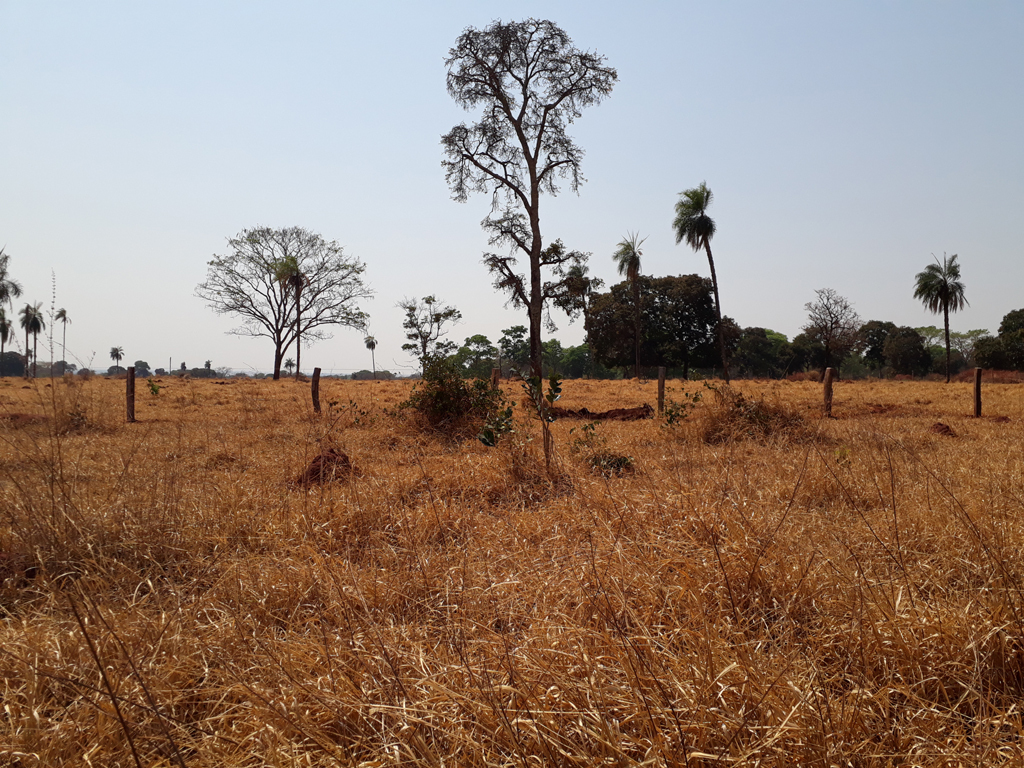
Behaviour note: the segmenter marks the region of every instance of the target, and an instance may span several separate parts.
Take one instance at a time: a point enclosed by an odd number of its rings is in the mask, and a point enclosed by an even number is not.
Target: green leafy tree
[[[889,334],[896,330],[897,326],[893,322],[872,320],[862,325],[858,333],[857,347],[861,350],[868,369],[877,371],[880,377],[886,362],[884,351],[884,346]]]
[[[466,338],[464,344],[455,354],[455,360],[466,376],[476,378],[488,378],[498,356],[498,350],[485,335],[479,334]]]
[[[760,327],[749,327],[742,329],[735,353],[730,359],[730,363],[741,377],[769,378],[782,376],[786,371],[791,355],[790,345],[786,335]]]
[[[228,332],[236,335],[269,338],[274,344],[274,378],[279,380],[282,360],[293,342],[328,339],[328,327],[339,326],[360,329],[365,328],[366,314],[359,309],[358,302],[374,294],[361,278],[366,267],[357,259],[347,255],[337,241],[327,241],[320,235],[299,227],[274,230],[266,227],[254,227],[228,240],[229,253],[209,261],[206,281],[197,286],[196,292],[216,313],[236,315],[242,319],[242,325]],[[295,288],[296,274],[301,277],[302,289]]]
[[[686,378],[691,367],[709,365],[714,362],[717,320],[714,308],[711,281],[696,275],[652,278],[642,276],[638,278],[642,319],[641,324],[641,365],[652,366],[682,367]],[[635,363],[634,314],[635,298],[633,288],[628,281],[611,286],[608,292],[595,295],[590,313],[588,330],[595,362],[607,366],[633,367]]]
[[[151,376],[150,364],[146,361],[142,360],[136,360],[133,364],[135,371],[135,375],[140,378],[147,378]]]
[[[898,327],[889,332],[884,343],[884,355],[885,361],[894,374],[921,376],[928,372],[931,365],[932,359],[925,345],[924,339],[914,328],[904,327]]]
[[[613,260],[616,264],[619,275],[625,276],[631,288],[633,296],[635,359],[634,377],[640,379],[641,304],[639,282],[642,252],[639,247],[646,239],[638,239],[638,233],[627,233],[626,237],[618,243],[617,248],[613,255]]]
[[[28,377],[29,373],[28,363],[29,359],[29,335],[32,335],[32,377],[35,378],[37,369],[37,342],[38,336],[45,328],[41,306],[41,302],[34,304],[26,304],[20,312],[20,325],[25,330],[26,354],[25,376]]]
[[[428,355],[448,356],[456,350],[456,345],[449,341],[440,341],[449,332],[444,329],[446,325],[458,323],[462,317],[461,312],[455,308],[444,304],[432,294],[419,300],[406,298],[396,305],[406,313],[403,323],[408,343],[402,345],[403,350],[409,352],[420,361],[421,369]]]
[[[567,34],[551,21],[530,19],[520,22],[494,22],[484,29],[466,28],[446,58],[448,92],[457,104],[468,110],[480,108],[483,112],[473,125],[460,124],[442,137],[446,178],[455,200],[463,203],[472,192],[490,194],[493,212],[482,222],[492,245],[509,247],[512,255],[485,254],[484,262],[495,277],[495,286],[509,294],[512,305],[526,308],[529,319],[532,376],[540,377],[542,366],[541,329],[545,301],[555,299],[544,280],[544,269],[568,268],[559,255],[545,248],[540,223],[541,194],[557,194],[557,181],[564,178],[575,192],[583,180],[580,172],[583,153],[567,133],[567,126],[582,115],[582,110],[608,97],[617,78],[615,70],[606,66],[602,56],[575,48]],[[528,274],[516,272],[516,253],[529,259]]]
[[[277,264],[275,270],[275,277],[284,288],[294,292],[294,299],[295,319],[293,329],[296,351],[296,374],[301,373],[301,323],[302,305],[301,296],[303,289],[310,285],[310,280],[303,272],[297,256],[294,252],[286,252]]]
[[[929,311],[935,313],[942,312],[944,321],[946,366],[946,383],[950,382],[950,348],[949,313],[958,311],[969,305],[965,297],[965,287],[962,281],[956,254],[948,257],[944,254],[942,261],[936,260],[936,264],[930,264],[921,272],[916,275],[914,297],[921,300]]]
[[[708,258],[714,294],[717,323],[722,324],[722,317],[718,282],[710,242],[716,232],[716,224],[707,212],[714,195],[703,181],[699,187],[683,191],[675,207],[675,218],[673,224],[677,244],[684,241],[696,252],[703,248]],[[729,384],[729,371],[724,328],[718,328],[717,337],[725,381]]]
[[[110,353],[110,358],[114,361],[115,365],[115,369],[120,369],[120,362],[124,355],[124,351],[122,347],[116,346],[111,348]]]
[[[364,339],[364,343],[367,349],[371,352],[372,372],[372,376],[374,380],[376,379],[375,356],[375,350],[377,346],[377,341],[373,335],[369,335]]]
[[[522,325],[516,325],[502,331],[502,335],[499,340],[498,345],[500,351],[510,366],[522,374],[530,364],[530,345],[528,337],[528,329]]]

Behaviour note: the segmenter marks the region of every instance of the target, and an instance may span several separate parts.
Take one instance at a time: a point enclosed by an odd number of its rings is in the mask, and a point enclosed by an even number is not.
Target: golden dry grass
[[[972,420],[970,384],[838,382],[832,421],[819,418],[820,385],[809,382],[742,382],[736,389],[789,418],[795,430],[713,432],[732,417],[711,395],[679,426],[653,421],[602,424],[585,440],[581,422],[554,423],[558,476],[545,476],[536,422],[493,449],[422,434],[391,410],[409,394],[407,382],[322,382],[323,417],[313,415],[306,386],[290,381],[169,381],[157,397],[140,385],[137,424],[123,424],[123,381],[35,382],[0,380],[0,686],[0,764],[18,766],[504,765],[873,766],[1021,765],[1024,761],[1021,702],[1024,691],[1024,386],[992,383],[984,395],[987,418]],[[655,402],[655,382],[568,382],[561,405],[599,410]],[[326,446],[349,455],[354,468],[332,483],[303,487],[295,479]],[[633,473],[604,476],[587,462],[595,451],[633,458]],[[937,421],[952,427],[955,437],[929,431]]]

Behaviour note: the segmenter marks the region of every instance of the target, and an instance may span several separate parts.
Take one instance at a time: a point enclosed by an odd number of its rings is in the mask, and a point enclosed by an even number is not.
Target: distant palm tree
[[[726,383],[729,383],[729,373],[725,347],[718,283],[710,243],[716,231],[715,221],[706,212],[713,199],[712,192],[703,181],[699,187],[687,190],[681,193],[675,207],[676,215],[673,224],[676,235],[676,244],[684,241],[696,252],[703,247],[708,257],[714,294],[717,323],[717,339]]]
[[[40,301],[34,305],[26,304],[20,312],[21,319],[20,323],[26,334],[26,356],[25,377],[28,378],[29,342],[29,333],[33,336],[32,355],[32,376],[35,377],[37,370],[37,343],[38,335],[45,327]]]
[[[366,348],[371,352],[371,356],[374,380],[376,379],[375,364],[375,357],[374,352],[377,345],[377,341],[372,335],[368,335],[364,341]]]
[[[285,368],[288,370],[288,374],[291,375],[292,369],[295,368],[296,363],[293,359],[289,358],[284,363]]]
[[[4,249],[0,247],[0,305],[7,304],[13,308],[13,299],[20,297],[22,290],[19,283],[8,276],[10,256],[4,253]]]
[[[916,275],[914,298],[921,299],[927,309],[934,313],[943,312],[944,319],[946,356],[945,358],[946,383],[950,382],[950,349],[949,312],[959,310],[969,305],[964,295],[965,287],[960,278],[960,269],[957,263],[957,253],[947,258],[945,253],[941,262],[936,258],[936,264],[930,264],[921,272]]]
[[[12,323],[7,317],[2,307],[0,307],[0,377],[3,376],[4,348],[8,339],[13,338],[13,332],[14,328]]]
[[[295,297],[295,312],[294,333],[296,344],[296,372],[301,374],[301,298],[302,290],[310,284],[309,278],[301,271],[297,257],[290,255],[282,259],[277,266],[277,279],[285,289],[294,291]]]
[[[641,323],[639,281],[642,252],[638,249],[646,239],[638,239],[638,233],[627,233],[627,237],[618,243],[617,248],[612,257],[617,266],[619,274],[625,276],[630,284],[633,293],[634,315],[635,359],[635,378],[640,379],[640,327]]]
[[[111,359],[115,361],[115,367],[120,367],[120,361],[124,356],[124,352],[122,347],[112,347],[110,351],[110,355]]]
[[[62,359],[65,364],[65,371],[67,367],[66,352],[66,325],[71,323],[70,319],[65,308],[60,308],[54,316],[54,322],[61,322],[63,326],[62,351]]]

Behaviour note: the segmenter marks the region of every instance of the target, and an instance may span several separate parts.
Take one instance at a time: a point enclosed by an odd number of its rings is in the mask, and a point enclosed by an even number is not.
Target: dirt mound
[[[951,437],[957,437],[956,432],[947,424],[940,422],[935,422],[928,430],[933,433]]]
[[[653,418],[654,410],[648,403],[639,407],[614,409],[603,412],[593,412],[586,408],[576,409],[569,409],[558,407],[552,407],[551,411],[557,418],[584,419],[595,421],[602,420],[617,420],[626,421]]]
[[[331,447],[324,450],[311,461],[297,479],[295,484],[305,487],[316,484],[321,484],[335,481],[351,475],[354,470],[350,459],[345,453]]]

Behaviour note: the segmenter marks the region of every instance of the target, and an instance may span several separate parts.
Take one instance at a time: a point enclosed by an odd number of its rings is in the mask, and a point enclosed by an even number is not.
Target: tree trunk
[[[374,349],[371,349],[371,355],[372,369],[373,379],[376,380],[375,359],[375,354]]]
[[[705,249],[708,257],[714,292],[717,321],[717,332],[720,355],[723,366],[723,373],[726,384],[730,381],[729,377],[728,362],[726,356],[724,337],[724,329],[722,323],[722,317],[717,277],[709,241],[705,237],[704,242]]]
[[[300,287],[296,287],[296,322],[295,329],[296,351],[296,372],[295,376],[297,380],[301,372],[301,307],[300,305],[301,291]]]
[[[64,368],[62,371],[62,373],[67,370],[66,352],[66,322],[65,320],[63,329],[62,352],[62,357],[64,364]]]
[[[33,346],[32,375],[33,379],[37,377],[37,348],[38,332],[33,332]],[[948,379],[948,362],[947,364],[947,381]],[[948,331],[947,333],[947,339],[948,337]],[[947,355],[947,361],[948,359],[948,353]]]
[[[275,381],[280,379],[281,371],[281,366],[284,352],[280,341],[278,341],[275,350],[274,362],[273,379]]]
[[[29,362],[30,358],[29,347],[29,332],[26,327],[25,350],[25,367],[23,375],[25,379],[29,379]]]
[[[634,278],[633,283],[634,313],[635,360],[635,379],[640,380],[640,299],[638,282]]]
[[[948,302],[943,303],[944,316],[945,338],[945,350],[946,354],[945,359],[946,384],[950,383],[950,347],[949,324]]]

